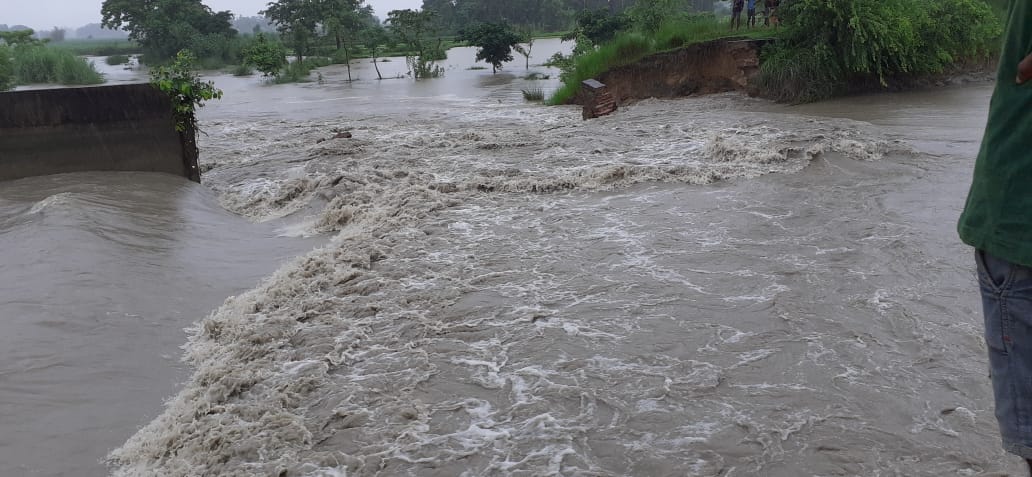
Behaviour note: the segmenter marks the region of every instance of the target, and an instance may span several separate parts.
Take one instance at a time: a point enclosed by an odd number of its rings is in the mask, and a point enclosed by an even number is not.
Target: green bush
[[[119,65],[127,64],[129,61],[129,57],[126,55],[110,55],[105,60],[106,64],[114,66]]]
[[[176,130],[182,132],[197,131],[196,108],[203,107],[205,102],[214,99],[221,99],[223,92],[215,87],[212,81],[202,81],[196,72],[194,66],[196,59],[192,52],[188,50],[181,50],[171,64],[153,69],[150,74],[152,85],[169,96],[172,104],[172,112]]]
[[[279,41],[267,39],[264,34],[258,34],[253,44],[245,51],[245,64],[255,67],[259,71],[263,73],[263,76],[275,76],[287,65],[286,54],[286,49]]]
[[[104,78],[95,70],[94,65],[66,50],[37,45],[22,45],[13,49],[13,68],[17,84],[52,83],[71,85],[80,85],[99,84],[104,82]]]

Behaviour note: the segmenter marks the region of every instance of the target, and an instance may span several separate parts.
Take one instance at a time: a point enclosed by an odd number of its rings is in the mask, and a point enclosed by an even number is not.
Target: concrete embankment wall
[[[175,129],[168,97],[148,84],[36,90],[0,93],[0,180],[59,173],[87,171],[144,171],[172,173],[197,180],[196,155],[184,153],[183,139]]]
[[[606,85],[618,104],[637,99],[676,97],[697,94],[709,94],[734,90],[747,91],[749,87],[749,80],[759,72],[759,55],[761,48],[770,40],[733,40],[723,39],[697,44],[671,51],[650,55],[634,63],[612,69],[600,75],[597,79]]]

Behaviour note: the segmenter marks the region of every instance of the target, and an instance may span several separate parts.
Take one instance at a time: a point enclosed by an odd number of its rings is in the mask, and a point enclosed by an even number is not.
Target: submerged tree
[[[522,39],[520,35],[515,32],[506,23],[484,23],[460,32],[460,38],[472,45],[478,47],[476,60],[491,63],[493,75],[502,67],[502,63],[513,60],[512,51]]]
[[[416,55],[407,55],[406,60],[415,78],[426,78],[437,77],[443,74],[443,68],[435,65],[434,61],[445,58],[444,52],[441,46],[441,39],[433,37],[437,30],[435,13],[431,11],[417,11],[409,9],[395,10],[389,12],[387,21],[393,34]]]
[[[531,55],[534,42],[533,32],[527,29],[520,31],[521,41],[525,45],[518,44],[513,47],[515,51],[525,58],[525,69],[529,70],[529,59]]]

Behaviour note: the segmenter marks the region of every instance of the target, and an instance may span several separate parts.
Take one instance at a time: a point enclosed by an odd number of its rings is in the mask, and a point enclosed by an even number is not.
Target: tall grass
[[[1002,29],[1000,20],[990,4],[980,0],[840,0],[829,2],[822,0],[795,0],[780,10],[786,33],[778,43],[765,49],[757,82],[764,95],[781,101],[808,102],[851,91],[901,84],[924,77],[948,73],[969,62],[982,63],[996,53]]]
[[[51,43],[52,47],[66,50],[76,55],[102,56],[121,55],[128,55],[142,52],[142,48],[135,42],[128,40],[118,40],[70,39],[59,43]]]
[[[18,84],[53,83],[68,85],[83,85],[100,84],[106,80],[95,70],[94,65],[66,50],[41,46],[20,46],[13,49],[13,67],[16,80]]]
[[[744,28],[737,30],[731,30],[727,21],[719,21],[711,16],[705,16],[671,21],[662,24],[654,35],[656,50],[660,51],[679,48],[698,43],[724,38],[768,38],[776,36],[779,32],[769,28]]]

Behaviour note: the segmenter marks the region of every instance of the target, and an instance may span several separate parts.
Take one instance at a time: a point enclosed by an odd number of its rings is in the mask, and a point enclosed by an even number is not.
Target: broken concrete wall
[[[147,84],[20,91],[0,93],[0,180],[59,173],[87,171],[138,171],[165,172],[198,180],[195,154],[187,154],[183,145],[187,137],[175,131],[169,97]]]

